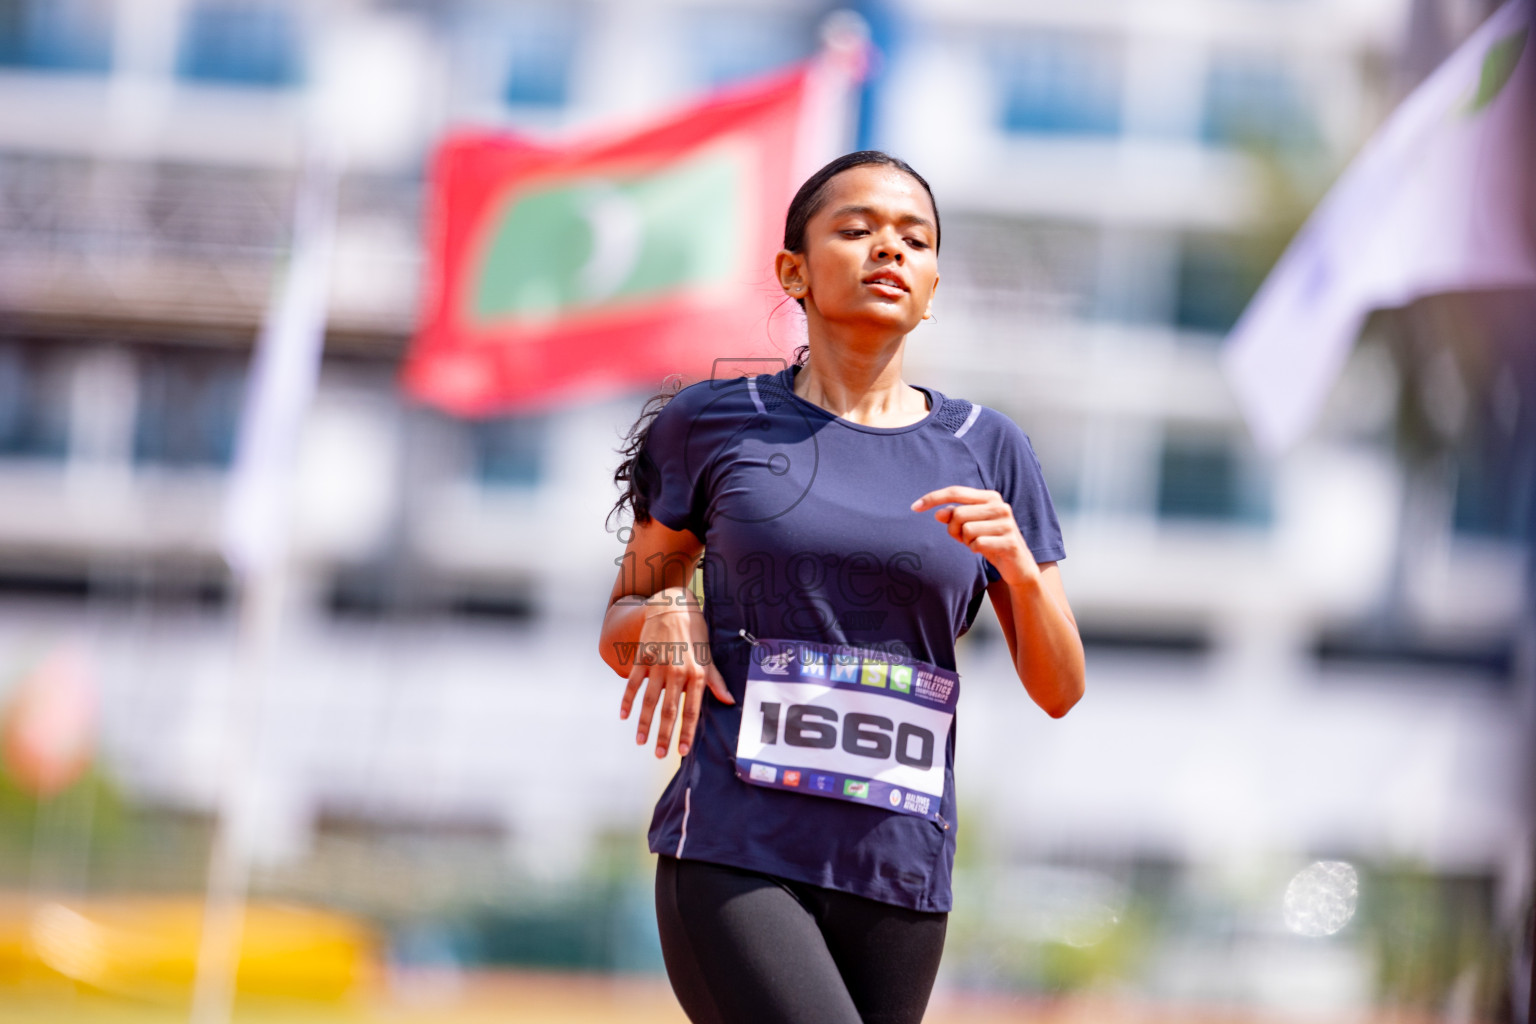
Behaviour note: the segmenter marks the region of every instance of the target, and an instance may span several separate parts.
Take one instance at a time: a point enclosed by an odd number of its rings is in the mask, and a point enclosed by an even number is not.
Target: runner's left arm
[[[1076,621],[1066,597],[1057,562],[1036,563],[1018,527],[1012,509],[997,491],[953,485],[924,495],[911,506],[916,513],[936,508],[935,516],[955,540],[987,558],[1002,577],[987,588],[1002,627],[1018,676],[1030,695],[1051,717],[1063,717],[1084,694],[1084,653]]]

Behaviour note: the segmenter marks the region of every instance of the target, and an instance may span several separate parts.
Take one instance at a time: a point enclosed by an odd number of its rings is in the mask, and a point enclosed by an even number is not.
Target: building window
[[[944,216],[945,286],[965,295],[966,305],[986,314],[1054,318],[1085,316],[1094,308],[1100,272],[1101,237],[1095,230],[1078,223],[1015,219],[995,215],[983,217],[959,213]],[[938,315],[942,317],[942,296]]]
[[[1250,55],[1226,54],[1214,58],[1207,72],[1202,134],[1207,142],[1219,145],[1239,146],[1244,145],[1302,147],[1317,140],[1317,129],[1293,74],[1275,58]]]
[[[1209,332],[1219,338],[1232,328],[1262,281],[1265,273],[1253,241],[1229,236],[1196,235],[1185,237],[1180,248],[1174,320],[1178,326],[1190,331]]]
[[[473,477],[481,484],[494,487],[529,487],[537,484],[542,477],[548,420],[543,416],[499,417],[469,422]]]
[[[4,343],[0,348],[0,457],[62,459],[66,455],[69,438],[69,366],[64,359],[38,348]]]
[[[113,11],[108,0],[0,0],[0,65],[66,71],[107,72],[111,64]]]
[[[290,85],[299,81],[301,71],[299,27],[294,11],[285,4],[252,0],[207,0],[188,8],[181,42],[178,74],[193,81],[270,87]]]
[[[1267,485],[1250,463],[1243,459],[1230,440],[1222,437],[1171,437],[1165,439],[1160,458],[1157,510],[1161,518],[1176,520],[1211,520],[1265,526],[1271,520],[1271,503]]]
[[[1468,444],[1456,455],[1453,527],[1456,533],[1472,537],[1516,541],[1529,535],[1533,524],[1532,509],[1533,495],[1536,485],[1529,467],[1521,465],[1517,446],[1507,440],[1482,438]]]
[[[1062,32],[1039,32],[1004,43],[995,50],[993,60],[1001,96],[1001,125],[1006,131],[1020,134],[1103,135],[1117,134],[1121,129],[1122,47],[1106,37]]]
[[[562,7],[530,7],[521,9],[505,24],[509,46],[508,69],[502,92],[503,101],[510,105],[556,107],[565,105],[568,99],[571,74],[581,27],[574,12]]]
[[[243,359],[176,353],[158,357],[141,365],[133,457],[137,463],[177,467],[225,467],[231,462],[244,394],[245,369]]]
[[[1071,429],[1063,425],[1053,429],[1030,431],[1030,439],[1039,459],[1053,507],[1062,516],[1074,514],[1082,510],[1081,480],[1085,454],[1082,428]]]
[[[816,47],[816,30],[813,20],[788,16],[779,11],[722,11],[700,11],[692,20],[687,35],[690,55],[704,84],[713,88],[765,74],[811,56]]]

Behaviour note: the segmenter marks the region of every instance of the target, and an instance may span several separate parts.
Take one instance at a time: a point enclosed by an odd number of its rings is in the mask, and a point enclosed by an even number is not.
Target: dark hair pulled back
[[[782,248],[797,253],[804,251],[806,229],[810,219],[824,207],[829,197],[832,179],[842,172],[861,166],[889,166],[905,174],[922,186],[929,198],[935,214],[935,251],[939,249],[940,227],[937,205],[931,188],[925,178],[903,160],[878,150],[866,150],[846,154],[831,161],[816,172],[803,183],[790,203],[786,217]]]
[[[935,252],[939,249],[940,225],[937,205],[929,182],[905,161],[878,150],[864,150],[846,154],[831,161],[811,175],[800,187],[791,201],[786,216],[782,248],[795,253],[804,252],[806,225],[828,202],[832,180],[840,173],[860,166],[888,166],[906,174],[923,187],[934,210],[935,226]],[[623,457],[613,476],[621,494],[610,511],[608,520],[628,507],[636,524],[649,523],[649,476],[656,471],[644,452],[651,424],[682,384],[680,379],[647,400],[638,418],[625,435],[618,452]],[[794,365],[803,365],[809,356],[809,346],[802,345],[795,352]],[[804,309],[804,299],[796,299],[797,303]]]

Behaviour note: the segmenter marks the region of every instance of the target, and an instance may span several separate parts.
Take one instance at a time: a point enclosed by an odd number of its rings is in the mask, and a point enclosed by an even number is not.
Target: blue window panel
[[[811,19],[788,16],[782,12],[704,11],[694,16],[687,30],[689,54],[703,83],[710,87],[718,87],[769,73],[811,56],[816,48],[816,25]]]
[[[38,69],[87,72],[107,72],[111,66],[112,32],[112,9],[107,0],[0,0],[0,64]]]
[[[541,416],[524,417],[499,417],[471,422],[469,428],[474,479],[484,485],[498,487],[530,487],[539,483],[543,476],[545,451],[547,446],[548,420]]]
[[[66,455],[69,437],[69,392],[66,367],[58,360],[51,360],[39,351],[11,344],[0,346],[0,457],[15,458],[62,459]]]
[[[1480,438],[1464,446],[1455,458],[1456,478],[1453,508],[1453,528],[1456,533],[1468,536],[1515,541],[1530,536],[1533,524],[1532,510],[1533,490],[1536,486],[1530,467],[1521,465],[1517,445],[1502,439]]]
[[[233,359],[196,358],[179,353],[146,363],[141,367],[134,441],[134,458],[137,463],[177,467],[224,467],[231,463],[244,393],[244,365]]]
[[[575,13],[566,8],[521,8],[505,24],[509,45],[509,66],[502,92],[503,101],[510,105],[558,107],[568,102],[572,69],[580,36],[580,25]]]
[[[1000,94],[1001,126],[1008,132],[1024,134],[1072,135],[1116,135],[1121,129],[1123,51],[1117,43],[1102,37],[1070,33],[1040,32],[1001,45],[994,51],[993,62]]]
[[[1219,145],[1260,145],[1298,148],[1317,143],[1317,127],[1292,74],[1276,60],[1235,55],[1222,55],[1213,60],[1207,72],[1201,134],[1206,142]]]
[[[1175,322],[1178,327],[1195,332],[1209,332],[1214,340],[1218,340],[1232,328],[1262,282],[1266,269],[1261,263],[1253,242],[1238,238],[1210,236],[1189,236],[1183,240],[1180,252],[1175,307]]]
[[[179,56],[178,74],[193,81],[272,87],[296,84],[301,74],[301,41],[294,11],[284,4],[234,1],[198,3],[187,9]]]
[[[0,66],[14,66],[27,64],[27,37],[28,15],[31,4],[25,0],[0,0]]]
[[[1222,521],[1250,525],[1267,525],[1272,519],[1272,509],[1268,488],[1243,460],[1230,442],[1221,438],[1173,438],[1165,439],[1160,457],[1157,511],[1161,518],[1176,520]]]
[[[1080,479],[1080,466],[1077,459],[1065,457],[1068,453],[1057,453],[1055,457],[1042,461],[1042,467],[1053,506],[1059,515],[1074,514],[1082,510]]]

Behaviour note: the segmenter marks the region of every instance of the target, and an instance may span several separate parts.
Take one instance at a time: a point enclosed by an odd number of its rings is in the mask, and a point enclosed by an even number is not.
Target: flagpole
[[[190,1016],[190,1024],[227,1024],[232,1014],[250,874],[250,846],[259,794],[265,685],[275,655],[288,585],[288,533],[294,465],[300,431],[315,389],[323,345],[341,158],[333,144],[317,131],[307,144],[296,200],[290,253],[264,319],[253,360],[225,510],[222,546],[238,585],[240,606],[236,661],[227,696],[224,736],[226,740]]]
[[[866,20],[854,11],[840,10],[827,15],[820,27],[821,51],[816,57],[806,85],[807,91],[795,137],[793,183],[796,187],[829,160],[846,151],[855,134],[854,129],[859,122],[859,85],[869,66],[870,29]]]
[[[257,797],[255,783],[260,752],[259,719],[263,702],[264,681],[278,630],[284,589],[283,571],[256,573],[241,585],[237,665],[228,696],[225,734],[227,743],[214,838],[209,860],[203,923],[197,955],[190,1024],[226,1024],[232,1016],[249,881],[250,822]]]
[[[1529,837],[1525,849],[1525,866],[1529,872],[1525,886],[1525,902],[1530,909],[1530,931],[1525,948],[1527,977],[1525,981],[1525,1024],[1536,1024],[1536,837]],[[1536,169],[1536,124],[1528,124],[1523,135],[1526,173],[1523,201],[1525,236],[1536,244]],[[1528,557],[1525,620],[1536,626],[1536,549]],[[1528,46],[1536,37],[1536,3],[1525,2],[1525,38]],[[1526,111],[1536,111],[1536,75],[1524,75]],[[1536,708],[1532,708],[1525,721],[1531,740],[1536,743]],[[1527,777],[1533,784],[1530,791],[1536,791],[1536,766],[1527,766]],[[1536,507],[1529,512],[1531,524],[1536,525]]]

